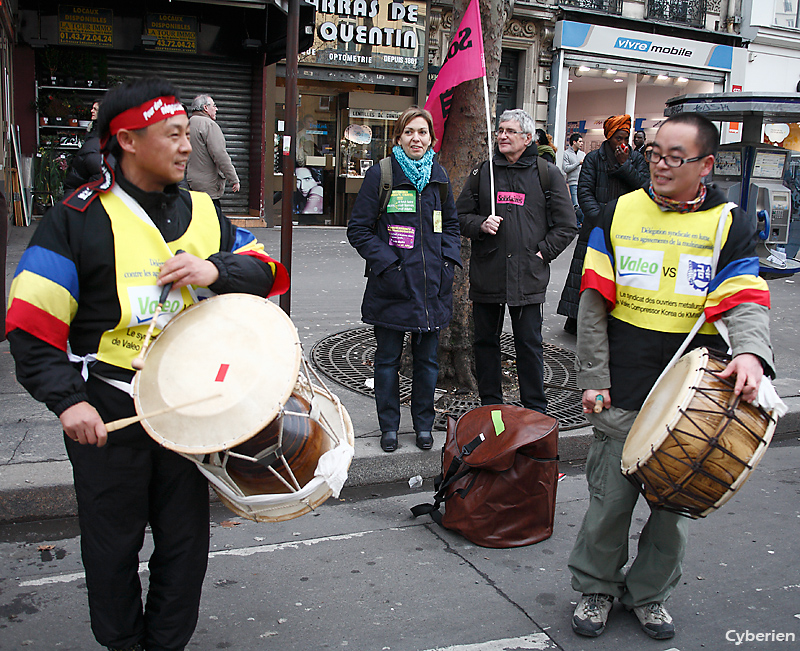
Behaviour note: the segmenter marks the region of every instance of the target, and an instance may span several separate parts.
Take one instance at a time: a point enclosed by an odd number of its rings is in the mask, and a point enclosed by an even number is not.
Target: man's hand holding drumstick
[[[583,413],[600,413],[604,409],[608,409],[611,405],[609,389],[604,389],[599,391],[587,389],[582,393],[582,399]]]
[[[171,283],[174,289],[190,285],[206,287],[214,283],[219,277],[219,271],[213,263],[182,251],[165,262],[161,269],[156,285],[165,286]],[[63,430],[68,437],[83,445],[96,445],[101,448],[107,443],[108,435],[105,425],[96,409],[88,402],[84,401],[67,408],[59,417]]]
[[[219,271],[214,263],[185,252],[180,252],[165,262],[161,268],[157,283],[158,287],[173,283],[173,288],[180,288],[191,284],[200,287],[207,287],[217,281],[219,277]]]

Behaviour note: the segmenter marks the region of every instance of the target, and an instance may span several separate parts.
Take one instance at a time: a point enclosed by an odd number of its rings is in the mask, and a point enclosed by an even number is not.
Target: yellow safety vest
[[[702,312],[711,278],[711,263],[715,237],[724,203],[707,210],[688,213],[664,212],[649,197],[643,188],[619,198],[612,222],[610,237],[614,253],[616,292],[616,304],[611,313],[617,319],[642,328],[674,333],[689,332]],[[711,324],[705,323],[700,330],[701,334],[716,334],[718,330]],[[728,215],[723,232],[722,245],[726,241],[732,222],[732,216]]]
[[[180,249],[204,259],[219,251],[221,234],[218,217],[211,198],[206,193],[192,192],[192,219],[185,233],[177,240],[167,243],[158,229],[134,200],[116,185],[111,191],[100,196],[100,200],[110,219],[114,238],[116,285],[121,314],[120,320],[116,327],[102,334],[96,356],[98,360],[130,370],[132,360],[138,355],[147,330],[154,314],[162,288],[156,285],[161,266]],[[171,317],[195,302],[189,290],[185,287],[170,292],[153,333],[158,333]]]

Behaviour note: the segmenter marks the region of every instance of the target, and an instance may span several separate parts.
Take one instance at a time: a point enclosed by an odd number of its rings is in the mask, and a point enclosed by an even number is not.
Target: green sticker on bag
[[[491,414],[496,436],[499,436],[505,430],[505,426],[503,422],[502,416],[502,412],[499,410],[492,410]]]

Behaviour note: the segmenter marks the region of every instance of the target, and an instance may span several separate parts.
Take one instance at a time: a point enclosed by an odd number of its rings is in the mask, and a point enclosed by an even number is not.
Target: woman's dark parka
[[[422,193],[418,193],[392,154],[392,192],[414,192],[416,209],[398,213],[391,200],[385,212],[379,215],[381,178],[380,165],[373,165],[367,172],[353,207],[347,230],[349,242],[367,262],[367,284],[362,304],[363,322],[392,329],[416,332],[427,332],[446,327],[452,317],[452,284],[455,265],[461,266],[459,224],[447,174],[434,157],[430,180]],[[440,184],[447,184],[446,202],[442,207]]]

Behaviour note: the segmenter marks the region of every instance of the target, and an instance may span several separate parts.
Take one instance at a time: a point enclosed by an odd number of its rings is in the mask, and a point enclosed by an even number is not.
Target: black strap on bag
[[[440,474],[435,481],[435,487],[437,491],[434,496],[434,504],[422,504],[415,506],[410,509],[414,518],[423,515],[429,514],[434,521],[442,527],[442,514],[439,510],[440,505],[446,502],[452,495],[445,497],[448,488],[454,483],[474,470],[465,464],[458,458],[454,458],[444,477]]]
[[[444,475],[440,474],[434,481],[436,491],[433,504],[421,504],[411,508],[412,515],[416,518],[421,515],[429,514],[436,524],[442,525],[442,515],[439,509],[440,505],[457,493],[462,497],[467,494],[474,484],[477,477],[477,472],[467,487],[455,491],[449,497],[445,497],[448,488],[453,484],[471,472],[476,470],[463,462],[463,457],[470,454],[485,440],[483,433],[475,438],[463,448],[461,456],[453,458],[452,462]]]

